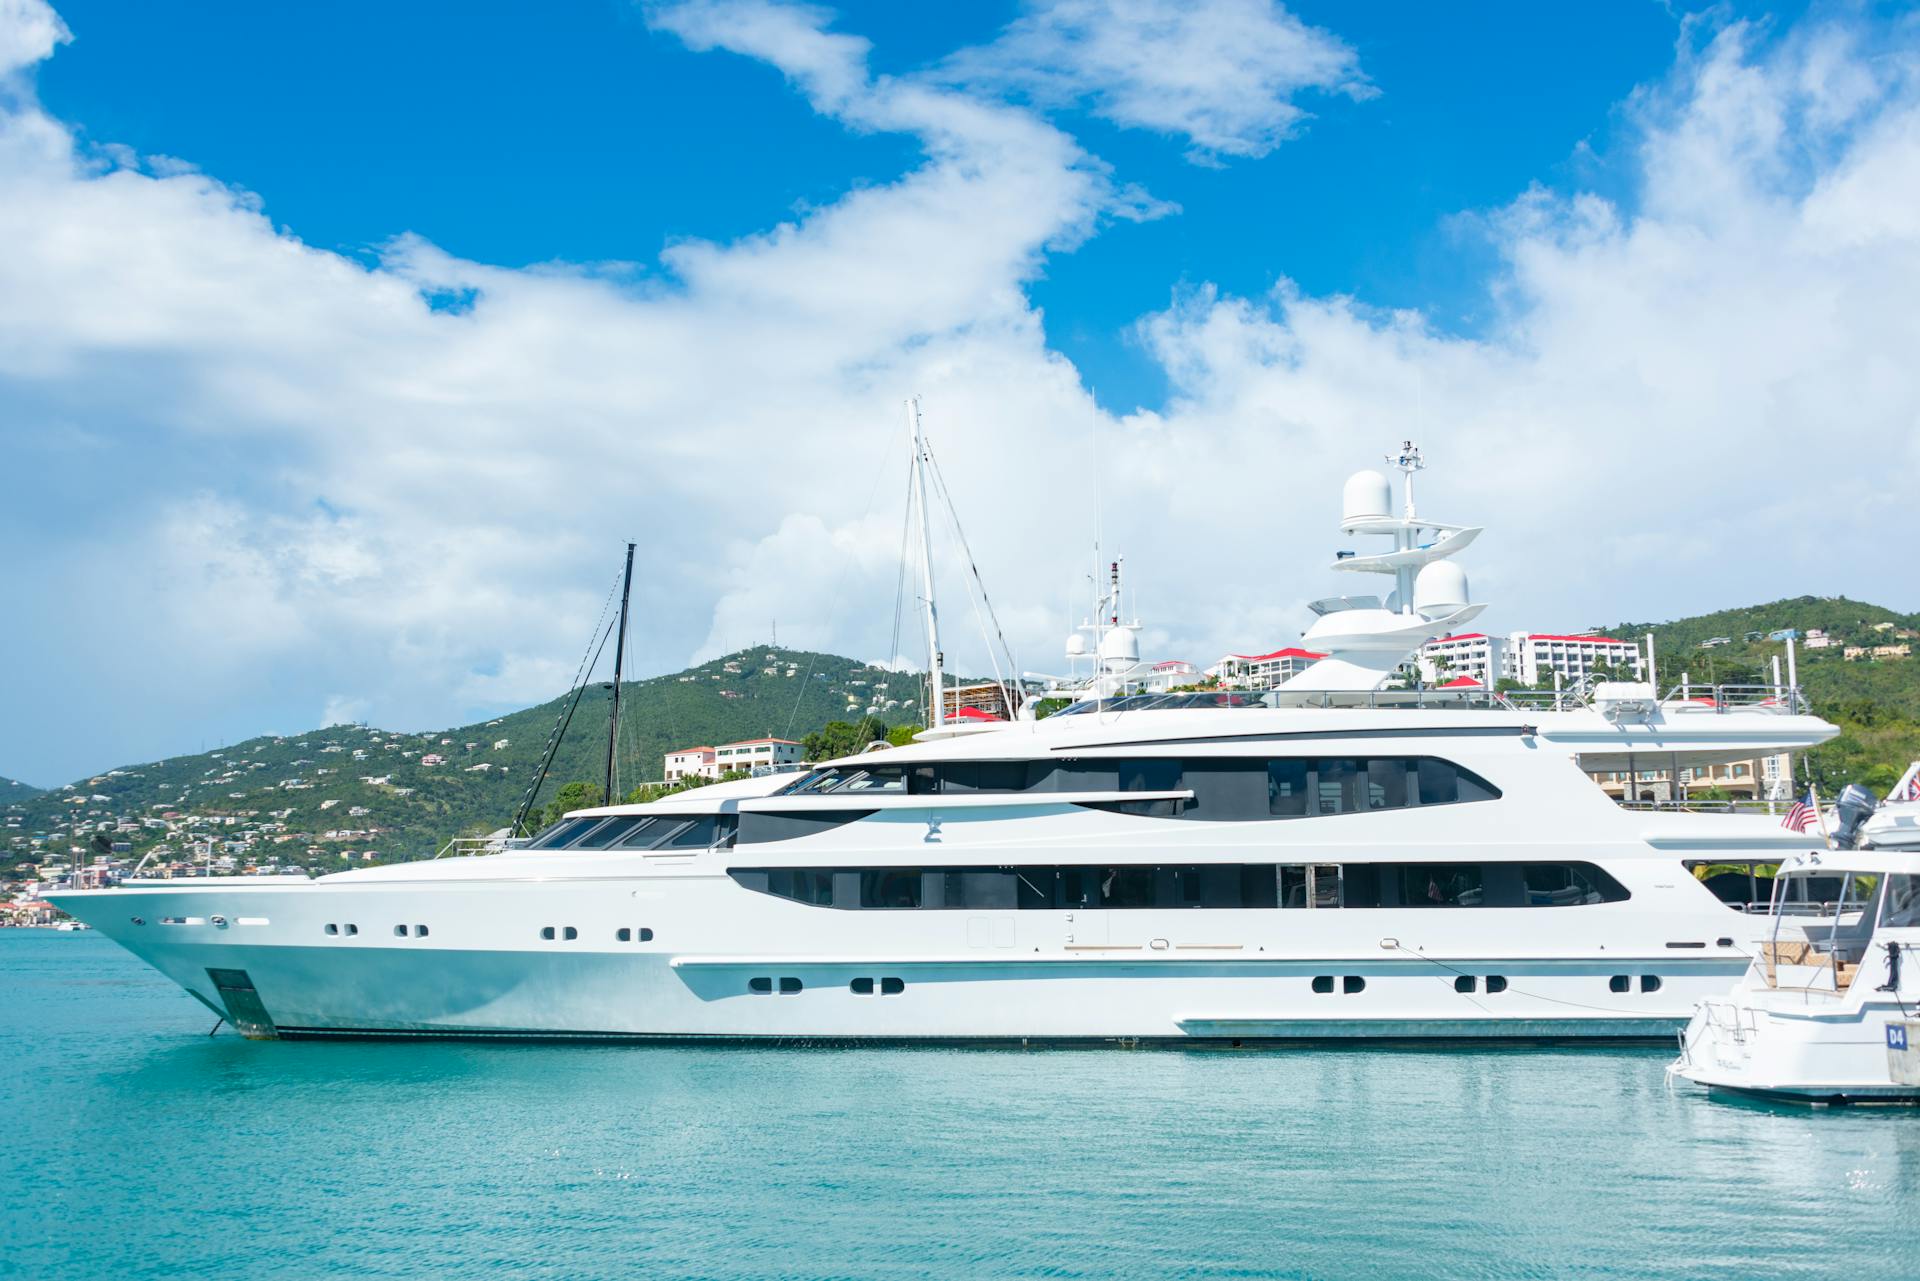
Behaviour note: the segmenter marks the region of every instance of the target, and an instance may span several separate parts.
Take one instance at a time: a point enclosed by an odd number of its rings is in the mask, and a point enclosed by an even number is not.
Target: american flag
[[[1909,782],[1903,794],[1899,799],[1910,800],[1920,800],[1920,772],[1916,772]]]
[[[1781,825],[1785,828],[1803,833],[1817,822],[1817,812],[1812,802],[1812,794],[1810,790],[1806,798],[1796,800],[1784,817]]]

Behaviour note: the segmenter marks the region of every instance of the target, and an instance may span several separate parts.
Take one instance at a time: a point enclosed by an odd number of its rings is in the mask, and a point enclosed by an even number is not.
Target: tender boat
[[[1861,832],[1862,841],[1876,848],[1920,850],[1920,761],[1914,761],[1875,811],[1866,821]]]
[[[1775,881],[1769,932],[1740,983],[1724,996],[1701,1002],[1681,1038],[1681,1053],[1668,1074],[1722,1092],[1810,1103],[1920,1103],[1920,851],[1863,849],[1810,851],[1785,860]]]

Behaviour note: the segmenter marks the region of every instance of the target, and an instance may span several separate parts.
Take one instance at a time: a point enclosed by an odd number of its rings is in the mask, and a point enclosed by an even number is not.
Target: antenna
[[[1386,456],[1385,461],[1403,471],[1404,499],[1403,519],[1409,521],[1416,519],[1413,489],[1413,475],[1424,468],[1424,462],[1418,446],[1410,440],[1403,441],[1399,454]]]

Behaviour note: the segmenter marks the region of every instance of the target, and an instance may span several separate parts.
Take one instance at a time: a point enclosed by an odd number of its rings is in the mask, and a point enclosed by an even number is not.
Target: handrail
[[[462,857],[478,857],[501,853],[513,849],[523,848],[528,838],[507,838],[495,836],[478,837],[453,837],[448,839],[433,856],[436,860],[445,856]]]
[[[1702,799],[1692,800],[1644,800],[1622,799],[1616,802],[1621,808],[1639,812],[1710,813],[1747,814],[1770,816],[1779,814],[1781,806],[1787,802],[1740,798],[1718,799]]]

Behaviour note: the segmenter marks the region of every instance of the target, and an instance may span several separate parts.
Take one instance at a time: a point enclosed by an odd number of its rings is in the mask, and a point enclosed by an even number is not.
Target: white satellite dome
[[[1101,660],[1108,663],[1137,663],[1139,659],[1139,643],[1136,631],[1133,627],[1121,625],[1109,628],[1101,639],[1098,652]]]
[[[1414,607],[1417,612],[1428,617],[1436,617],[1452,613],[1468,605],[1470,601],[1466,572],[1459,566],[1449,561],[1434,561],[1420,570],[1414,583]]]
[[[1087,652],[1087,643],[1085,637],[1076,631],[1068,636],[1065,646],[1065,652],[1068,657],[1075,658],[1084,656]]]
[[[1352,475],[1345,483],[1343,491],[1343,520],[1347,525],[1362,521],[1390,518],[1391,510],[1391,490],[1387,478],[1376,470],[1363,470]]]

